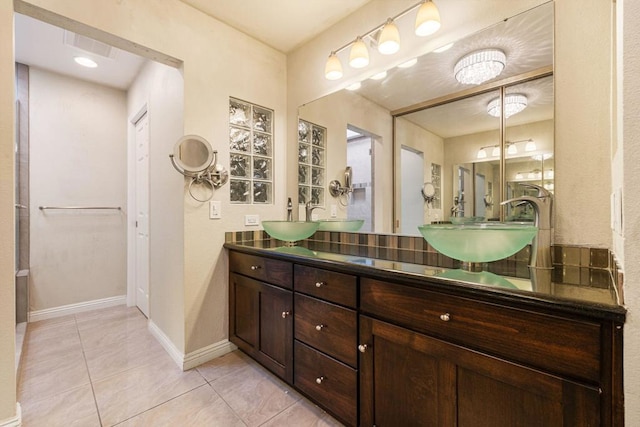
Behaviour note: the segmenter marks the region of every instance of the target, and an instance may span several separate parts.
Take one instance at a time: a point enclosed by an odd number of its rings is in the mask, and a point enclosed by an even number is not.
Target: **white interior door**
[[[475,209],[474,216],[486,217],[486,208],[484,202],[484,197],[486,193],[485,188],[485,176],[481,174],[475,174],[475,188],[474,197]]]
[[[136,134],[136,173],[135,199],[136,219],[136,237],[135,248],[136,259],[135,263],[136,301],[137,306],[145,316],[149,317],[149,135],[148,116],[146,112],[135,124]]]
[[[414,235],[419,234],[418,226],[424,225],[424,200],[421,192],[424,182],[424,158],[423,153],[403,146],[401,149],[401,219],[399,233]]]

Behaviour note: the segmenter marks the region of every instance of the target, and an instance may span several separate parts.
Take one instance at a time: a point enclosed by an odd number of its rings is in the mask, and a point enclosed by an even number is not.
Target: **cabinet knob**
[[[358,349],[361,353],[365,353],[366,352],[368,347],[367,344],[362,344],[358,346]]]
[[[290,311],[286,311],[282,312],[282,318],[284,319],[290,315]]]
[[[441,314],[440,317],[441,320],[446,322],[450,321],[450,317],[451,318],[449,313],[443,313],[445,314]]]
[[[322,376],[319,377],[315,379],[317,380],[315,380],[317,384],[321,384],[324,380],[324,377]]]
[[[325,285],[325,283],[321,281],[320,282],[316,282],[315,285],[318,289],[319,288]]]
[[[253,265],[249,268],[254,271],[257,270],[261,268],[261,266],[257,265]]]
[[[320,331],[326,326],[322,324],[318,324],[320,325],[316,325],[315,328],[318,331]]]

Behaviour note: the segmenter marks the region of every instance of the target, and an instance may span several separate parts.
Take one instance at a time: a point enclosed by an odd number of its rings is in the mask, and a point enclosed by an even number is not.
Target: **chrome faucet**
[[[531,249],[530,266],[546,269],[553,269],[551,257],[552,223],[552,206],[553,198],[551,193],[543,187],[534,184],[522,183],[520,185],[537,190],[537,196],[523,196],[514,198],[501,202],[501,205],[512,203],[528,203],[533,207],[534,213],[534,225],[538,227],[538,231],[536,236],[533,240]]]
[[[292,220],[293,222],[293,210],[292,201],[290,197],[289,196],[287,203],[287,221],[291,222]]]
[[[314,209],[324,209],[323,207],[316,205],[317,206],[312,205],[312,201],[310,201],[306,203],[305,208],[305,213],[306,213],[305,217],[305,221],[307,222],[311,222],[312,220],[312,213]]]

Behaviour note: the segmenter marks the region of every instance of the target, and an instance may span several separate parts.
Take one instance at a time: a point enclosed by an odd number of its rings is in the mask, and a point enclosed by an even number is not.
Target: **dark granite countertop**
[[[306,247],[292,247],[280,246],[271,239],[232,243],[225,243],[225,248],[251,254],[292,261],[299,264],[328,268],[339,271],[382,280],[393,280],[407,285],[435,290],[489,302],[504,302],[524,308],[535,307],[542,310],[557,311],[584,316],[625,322],[626,309],[619,303],[619,295],[610,274],[598,274],[587,283],[571,284],[553,282],[553,275],[551,270],[532,271],[530,279],[511,277],[487,272],[471,273],[458,269],[453,269],[351,255],[313,250]]]

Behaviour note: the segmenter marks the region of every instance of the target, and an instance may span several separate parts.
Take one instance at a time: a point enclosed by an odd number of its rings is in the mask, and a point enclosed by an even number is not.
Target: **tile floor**
[[[240,351],[233,352],[185,372],[180,370],[148,330],[146,318],[135,308],[120,306],[28,324],[18,384],[18,395],[25,427],[52,426],[154,426],[338,426],[342,425],[315,406]]]

